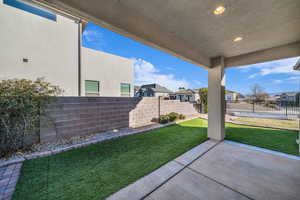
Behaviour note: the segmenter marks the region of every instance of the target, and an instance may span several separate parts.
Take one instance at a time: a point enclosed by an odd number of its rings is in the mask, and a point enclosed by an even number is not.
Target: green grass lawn
[[[113,193],[158,168],[162,165],[175,158],[195,146],[207,140],[206,127],[206,121],[196,120],[190,121],[144,133],[116,139],[51,156],[27,161],[25,161],[21,172],[21,176],[14,194],[13,199],[18,200],[73,200],[78,199],[83,200],[98,199],[103,199]]]
[[[298,144],[295,142],[298,137],[298,131],[289,131],[274,129],[262,128],[246,126],[237,125],[228,123],[226,126],[226,139],[242,143],[256,146],[272,150],[286,153],[295,155],[299,155]]]
[[[26,161],[22,168],[21,177],[17,185],[16,191],[13,197],[14,200],[68,200],[85,199],[83,200],[98,199],[103,199],[108,196],[154,170],[185,152],[195,146],[207,140],[207,120],[195,119],[180,124],[155,130],[140,134],[120,138],[93,145],[47,157]],[[295,142],[298,133],[294,131],[287,131],[250,127],[230,124],[226,124],[226,139],[234,141],[266,148],[273,150],[297,155],[298,151],[298,147]]]
[[[273,119],[255,118],[242,117],[238,118],[233,118],[233,121],[242,122],[253,125],[267,126],[271,127],[282,128],[299,128],[299,125],[298,120],[285,120]]]

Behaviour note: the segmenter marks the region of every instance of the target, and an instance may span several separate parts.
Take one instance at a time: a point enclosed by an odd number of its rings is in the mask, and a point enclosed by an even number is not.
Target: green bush
[[[47,105],[53,101],[55,96],[61,94],[63,91],[40,78],[34,81],[23,79],[20,80],[16,79],[4,80],[0,81],[0,152],[0,157],[3,157],[20,149],[23,149],[29,147],[24,140],[26,137],[39,134],[40,120],[40,116],[45,114]]]
[[[266,103],[265,102],[265,106],[271,108],[276,109],[277,108],[276,104]]]
[[[173,112],[171,113],[170,113],[166,115],[162,115],[160,116],[159,123],[164,124],[169,122],[173,122],[180,119],[182,120],[186,118],[185,117],[184,115]]]
[[[169,116],[167,115],[161,115],[159,119],[159,123],[164,124],[168,123],[169,121]]]
[[[180,120],[184,120],[186,117],[182,114],[180,114],[179,117]]]
[[[203,88],[199,89],[199,100],[198,102],[201,106],[201,113],[207,113],[208,111],[208,100],[207,102],[208,96],[208,88]]]
[[[169,117],[169,121],[172,122],[177,120],[178,118],[179,120],[179,114],[174,112],[168,114]]]

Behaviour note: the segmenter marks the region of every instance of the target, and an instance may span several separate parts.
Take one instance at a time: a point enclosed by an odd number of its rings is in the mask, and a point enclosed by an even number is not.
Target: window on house
[[[3,0],[3,3],[12,7],[14,7],[25,11],[39,16],[42,17],[46,18],[53,21],[56,21],[56,15],[37,6],[32,5],[25,2],[23,2],[19,0]]]
[[[99,95],[99,91],[100,91],[99,89],[100,85],[99,81],[86,80],[85,83],[85,91],[86,95]]]
[[[121,83],[121,96],[130,96],[130,84],[128,83]]]

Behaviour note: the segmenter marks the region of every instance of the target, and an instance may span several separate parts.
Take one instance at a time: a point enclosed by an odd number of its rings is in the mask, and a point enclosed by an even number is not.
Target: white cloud
[[[287,79],[288,80],[300,80],[300,76],[292,76]]]
[[[238,69],[242,72],[246,72],[245,73],[250,71],[252,69],[250,67],[246,66],[242,67],[241,67]]]
[[[96,45],[100,47],[104,45],[105,45],[105,41],[104,41],[102,33],[98,30],[90,29],[92,30],[85,30],[82,35],[83,36],[83,40],[89,43],[95,43],[98,44]]]
[[[194,86],[197,88],[204,86],[204,85],[201,81],[197,80],[193,80]]]
[[[283,84],[290,83],[294,84],[296,83],[300,83],[300,76],[291,76],[291,77],[283,79],[274,80],[272,81],[274,84],[278,84],[285,83]]]
[[[292,76],[286,79],[285,81],[289,83],[298,84],[300,83],[300,75],[296,76]]]
[[[260,74],[256,73],[251,75],[247,78],[251,79],[256,77]]]
[[[255,64],[244,67],[245,68],[254,68],[260,70],[256,73],[252,74],[247,78],[251,79],[254,78],[258,76],[264,76],[272,74],[292,74],[290,75],[296,74],[300,74],[300,72],[293,69],[293,67],[299,58],[300,57],[296,57],[296,58],[285,59],[281,60],[263,63],[259,64]]]
[[[135,80],[135,84],[138,85],[157,83],[174,91],[178,90],[179,87],[182,87],[189,88],[190,85],[186,80],[182,79],[177,79],[174,74],[160,74],[158,69],[152,64],[142,59],[134,59]]]

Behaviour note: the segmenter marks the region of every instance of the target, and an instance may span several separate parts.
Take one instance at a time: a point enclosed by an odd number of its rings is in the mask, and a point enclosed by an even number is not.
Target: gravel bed
[[[125,128],[117,130],[117,129],[84,136],[78,136],[66,139],[61,139],[55,142],[49,143],[39,143],[32,146],[30,150],[17,152],[9,156],[0,159],[0,167],[18,163],[22,162],[25,160],[37,158],[55,154],[65,151],[85,146],[120,137],[144,132],[168,126],[185,121],[193,119],[199,117],[199,114],[194,116],[190,116],[189,118],[175,122],[171,122],[166,124],[154,124],[138,128]]]

